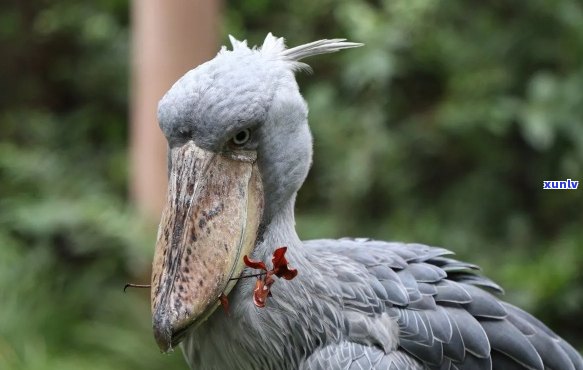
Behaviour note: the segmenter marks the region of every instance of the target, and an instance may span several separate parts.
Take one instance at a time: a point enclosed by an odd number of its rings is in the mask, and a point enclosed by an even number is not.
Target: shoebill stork
[[[577,351],[531,315],[493,295],[502,291],[500,287],[477,272],[477,266],[453,259],[449,250],[424,245],[359,239],[300,241],[294,226],[294,205],[297,193],[308,174],[312,158],[312,139],[308,123],[308,108],[300,93],[293,73],[310,68],[299,60],[311,56],[361,46],[341,39],[322,40],[287,49],[283,40],[269,34],[259,49],[231,38],[232,50],[223,47],[215,58],[190,71],[177,81],[159,102],[158,121],[168,143],[169,190],[159,229],[152,275],[153,336],[164,353],[180,344],[191,369],[505,369],[568,370],[583,369],[583,360]],[[256,306],[252,298],[257,278],[232,279],[260,272],[244,266],[243,255],[270,263],[274,249],[287,245],[287,260],[298,272],[296,279],[275,281],[265,307]],[[229,314],[218,308],[220,295],[227,295],[230,305]]]

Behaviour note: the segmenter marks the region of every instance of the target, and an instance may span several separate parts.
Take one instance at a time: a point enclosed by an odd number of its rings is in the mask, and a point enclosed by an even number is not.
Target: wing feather
[[[449,257],[452,253],[446,249],[417,244],[392,243],[362,239],[343,239],[334,241],[315,241],[312,247],[335,252],[356,265],[368,280],[368,290],[349,280],[355,278],[355,273],[342,275],[339,280],[347,283],[348,287],[339,287],[345,307],[356,313],[360,312],[365,315],[378,315],[378,310],[383,309],[398,326],[398,350],[390,353],[407,353],[424,364],[426,369],[478,370],[487,369],[583,370],[583,361],[580,354],[543,324],[529,314],[507,303],[501,301],[491,293],[504,293],[499,285],[479,273],[478,266]],[[408,369],[386,359],[390,357],[381,357],[378,363],[384,364],[382,369]],[[367,362],[359,359],[354,364],[361,367]],[[366,326],[358,332],[360,336],[366,336]],[[371,310],[366,305],[375,306]]]
[[[440,281],[436,284],[437,293],[435,297],[436,302],[455,303],[469,303],[472,301],[472,297],[464,287],[460,284],[454,281],[444,279]]]
[[[485,320],[480,323],[487,334],[493,349],[511,358],[529,369],[536,370],[544,370],[543,361],[533,345],[522,333],[507,320]]]

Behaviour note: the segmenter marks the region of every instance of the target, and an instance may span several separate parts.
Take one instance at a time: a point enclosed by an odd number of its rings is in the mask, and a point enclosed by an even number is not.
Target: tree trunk
[[[157,106],[160,99],[176,80],[189,70],[209,59],[217,52],[218,29],[220,5],[220,0],[133,0],[132,5],[132,75],[131,93],[132,97],[130,152],[130,195],[139,210],[153,220],[159,217],[164,203],[167,184],[166,143],[157,123]]]

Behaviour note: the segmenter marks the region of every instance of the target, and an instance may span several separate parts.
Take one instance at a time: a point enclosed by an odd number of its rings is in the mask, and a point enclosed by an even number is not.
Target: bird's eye
[[[232,143],[237,146],[241,146],[248,142],[250,138],[250,132],[247,128],[243,130],[238,132],[232,139]]]

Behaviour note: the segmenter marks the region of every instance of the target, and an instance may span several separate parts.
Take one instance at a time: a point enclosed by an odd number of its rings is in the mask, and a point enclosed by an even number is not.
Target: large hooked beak
[[[218,306],[218,299],[221,294],[228,294],[235,284],[230,278],[239,276],[244,267],[243,256],[249,254],[254,247],[263,207],[263,192],[255,152],[215,153],[203,150],[190,141],[182,146],[171,149],[171,165],[167,202],[160,221],[153,265],[151,298],[154,335],[160,349],[165,352],[171,350],[185,337],[189,330],[204,321]]]

